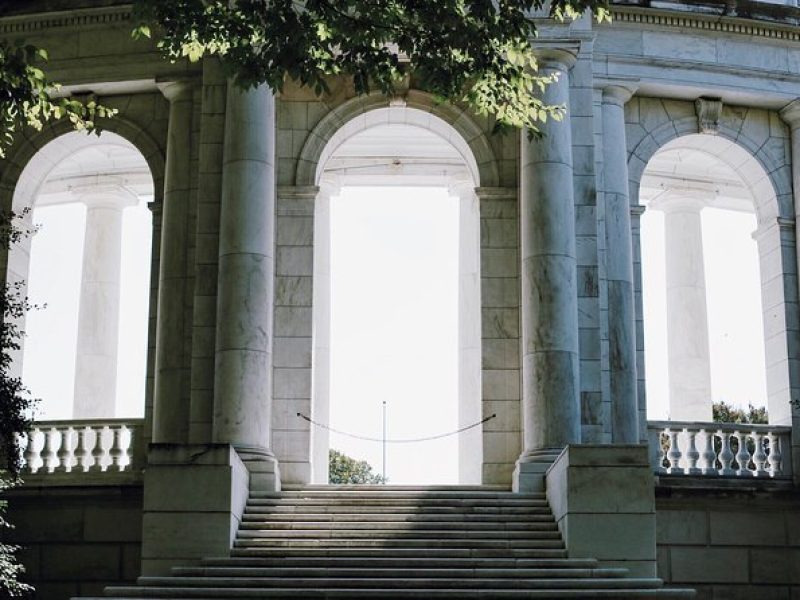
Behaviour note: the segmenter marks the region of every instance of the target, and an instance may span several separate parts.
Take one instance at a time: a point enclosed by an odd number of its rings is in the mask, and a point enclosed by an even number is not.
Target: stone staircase
[[[661,579],[630,577],[626,569],[599,567],[595,559],[569,559],[544,494],[521,495],[490,487],[307,486],[273,494],[251,494],[236,541],[229,557],[204,559],[200,564],[174,568],[168,577],[140,577],[137,586],[106,588],[106,597],[147,599],[302,598],[394,598],[398,599],[537,598],[693,598],[693,590],[663,589]]]

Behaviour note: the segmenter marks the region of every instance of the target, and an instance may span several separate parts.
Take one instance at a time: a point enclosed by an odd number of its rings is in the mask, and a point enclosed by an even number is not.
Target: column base
[[[541,493],[546,491],[545,477],[548,469],[562,452],[564,448],[544,448],[523,453],[516,462],[512,478],[512,491],[516,493]]]
[[[268,450],[236,447],[237,453],[247,469],[249,476],[249,487],[251,492],[276,492],[281,490],[281,481],[279,463],[277,459],[272,452]]]

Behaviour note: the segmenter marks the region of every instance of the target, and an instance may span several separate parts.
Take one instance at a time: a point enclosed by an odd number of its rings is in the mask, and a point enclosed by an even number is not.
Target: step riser
[[[467,580],[477,578],[497,579],[502,578],[560,578],[603,578],[622,577],[628,573],[623,569],[544,568],[540,569],[506,568],[466,568],[434,569],[430,568],[412,569],[404,566],[397,568],[322,568],[318,567],[296,568],[279,568],[189,567],[173,569],[172,575],[180,577],[193,577],[224,578],[238,577],[249,578],[257,577],[272,578],[329,578],[333,577],[354,578],[360,577],[371,578],[417,579],[442,578],[458,578]]]
[[[204,568],[307,568],[407,568],[411,569],[428,568],[464,568],[468,569],[485,568],[512,569],[598,569],[597,561],[593,559],[558,559],[554,558],[538,559],[512,558],[416,558],[412,557],[402,558],[377,558],[371,557],[345,558],[319,556],[315,557],[247,558],[209,558],[201,561]],[[185,567],[197,569],[202,567]]]

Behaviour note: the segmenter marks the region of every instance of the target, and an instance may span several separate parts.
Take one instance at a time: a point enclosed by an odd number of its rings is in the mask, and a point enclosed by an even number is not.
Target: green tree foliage
[[[40,130],[45,122],[51,119],[68,118],[77,130],[98,131],[95,119],[111,116],[117,112],[91,101],[85,103],[66,97],[53,97],[60,89],[60,85],[50,80],[40,66],[48,57],[46,50],[21,43],[12,44],[6,41],[0,40],[0,159],[5,157],[5,151],[13,142],[15,134],[25,125]]]
[[[768,424],[768,416],[766,407],[755,407],[750,403],[747,410],[730,405],[723,401],[713,403],[713,422],[734,423]]]
[[[13,353],[20,350],[24,334],[19,325],[20,320],[32,307],[23,293],[24,288],[22,282],[10,283],[6,282],[0,298],[2,317],[0,324],[0,459],[0,493],[18,483],[22,456],[20,441],[29,430],[36,401],[25,387],[20,377],[14,375],[12,369]],[[19,581],[19,576],[24,573],[24,568],[16,559],[17,546],[0,543],[0,596],[7,597],[25,596],[34,591],[32,587]],[[21,214],[0,211],[0,244],[7,250],[33,231],[23,224],[30,209],[26,209]],[[7,506],[6,500],[0,500],[0,533],[12,527],[4,517]]]
[[[373,473],[372,467],[365,461],[359,461],[348,456],[332,448],[329,452],[329,484],[384,484],[389,481],[381,475]]]
[[[562,118],[564,107],[543,103],[539,94],[554,77],[537,72],[537,61],[530,41],[537,33],[532,11],[544,8],[545,0],[305,0],[137,0],[139,25],[136,34],[160,37],[158,44],[169,58],[196,61],[205,56],[217,56],[244,87],[265,83],[278,92],[288,79],[315,90],[318,95],[328,91],[328,76],[343,75],[351,78],[357,94],[364,94],[374,87],[391,96],[399,82],[412,75],[415,86],[448,101],[463,102],[481,115],[493,115],[498,126],[526,127],[534,133],[538,122]],[[592,9],[599,20],[608,18],[608,0],[551,0],[550,15],[558,19],[573,19]]]

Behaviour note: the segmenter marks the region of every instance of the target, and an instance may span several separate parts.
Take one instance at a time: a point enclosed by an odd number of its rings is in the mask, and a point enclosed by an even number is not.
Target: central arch
[[[314,202],[313,341],[311,411],[315,421],[327,423],[330,417],[330,288],[331,198],[337,196],[342,188],[357,186],[420,186],[445,188],[458,199],[458,369],[457,394],[459,427],[481,421],[480,219],[478,201],[475,190],[485,178],[496,182],[495,162],[489,159],[489,146],[476,126],[461,115],[452,114],[460,129],[431,111],[431,106],[418,107],[423,96],[412,96],[412,100],[371,107],[362,101],[352,102],[350,118],[334,130],[328,130],[329,136],[324,145],[319,144],[320,132],[330,126],[324,120],[310,136],[298,169],[298,181],[309,178],[313,166],[313,183],[320,190]],[[458,479],[460,483],[481,484],[483,462],[481,429],[476,428],[459,436]],[[313,427],[311,434],[312,482],[328,483],[329,432]],[[348,112],[340,109],[329,115],[331,121]]]

